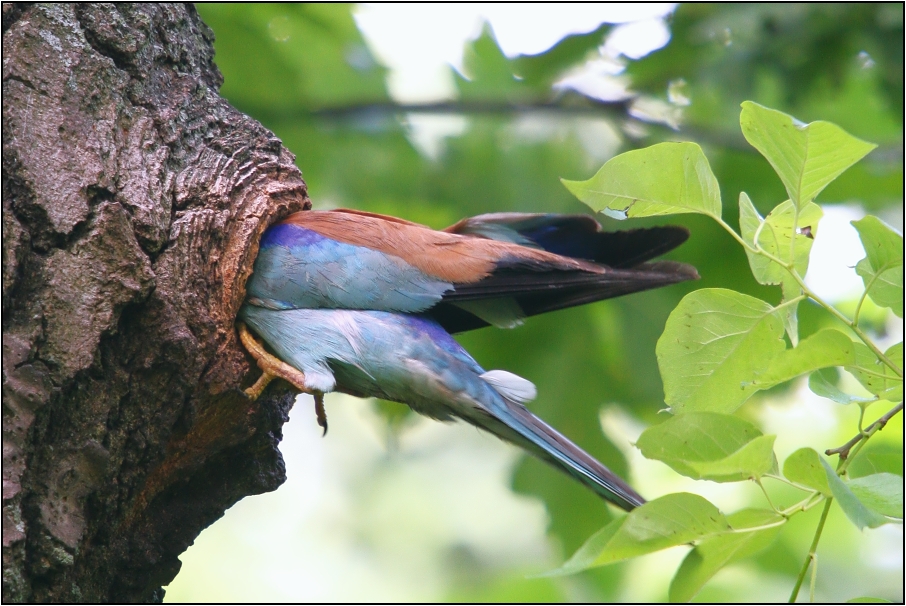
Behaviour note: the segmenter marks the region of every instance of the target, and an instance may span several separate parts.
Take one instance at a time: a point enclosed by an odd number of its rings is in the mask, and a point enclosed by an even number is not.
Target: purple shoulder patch
[[[314,245],[329,239],[314,231],[300,226],[284,223],[271,226],[264,234],[260,244],[261,248],[265,248],[273,246],[296,247],[304,247]]]

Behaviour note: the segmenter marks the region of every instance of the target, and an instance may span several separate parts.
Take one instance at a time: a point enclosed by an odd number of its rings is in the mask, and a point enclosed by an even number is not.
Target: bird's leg
[[[278,359],[266,351],[262,345],[248,330],[244,323],[238,322],[238,328],[240,339],[246,349],[256,360],[258,366],[263,373],[253,386],[245,390],[246,395],[253,400],[257,398],[269,383],[275,378],[279,377],[285,379],[300,391],[306,393],[316,393],[306,386],[304,373]]]
[[[266,351],[262,345],[248,330],[244,323],[238,322],[238,328],[240,339],[247,350],[256,360],[258,367],[262,370],[262,374],[253,386],[245,390],[246,395],[252,400],[256,399],[273,379],[279,377],[284,379],[302,392],[313,395],[315,402],[315,410],[319,426],[323,428],[323,435],[326,435],[328,428],[326,414],[323,403],[324,393],[307,387],[304,373],[280,360]]]

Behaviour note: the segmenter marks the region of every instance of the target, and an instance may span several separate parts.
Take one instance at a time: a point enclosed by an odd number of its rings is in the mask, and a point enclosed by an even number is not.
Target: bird
[[[299,309],[277,310],[247,304],[240,315],[272,348],[280,359],[289,362],[302,378],[301,390],[321,394],[335,390],[360,397],[373,397],[405,403],[418,413],[442,421],[461,419],[520,447],[573,477],[607,500],[628,511],[645,503],[644,499],[622,479],[528,410],[523,404],[535,398],[536,387],[525,379],[503,370],[486,371],[434,320],[425,316],[390,312],[335,309]]]
[[[314,395],[319,424],[327,431],[322,395],[331,391],[402,402],[423,415],[440,420],[459,418],[519,446],[585,484],[604,499],[628,511],[646,501],[624,481],[523,406],[535,397],[534,384],[502,369],[485,372],[450,334],[487,326],[511,328],[533,315],[697,278],[695,268],[682,263],[650,260],[686,241],[689,231],[675,225],[605,233],[595,219],[586,215],[494,213],[467,218],[441,231],[394,217],[346,209],[327,211],[301,211],[264,232],[240,314],[239,337],[264,373],[245,393],[255,399],[273,377],[283,377],[301,391]],[[277,356],[273,356],[248,330],[247,323]]]
[[[346,208],[329,211],[301,211],[265,231],[247,288],[248,303],[272,309],[321,308],[426,313],[452,334],[490,325],[507,328],[520,325],[526,317],[697,278],[696,270],[689,265],[670,261],[647,262],[685,242],[689,234],[685,227],[667,226],[604,233],[595,218],[585,215],[494,213],[468,218],[440,231],[401,219]]]

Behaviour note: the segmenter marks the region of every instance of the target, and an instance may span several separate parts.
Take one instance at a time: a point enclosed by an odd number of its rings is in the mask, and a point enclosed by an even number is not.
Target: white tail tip
[[[519,403],[524,403],[529,402],[535,399],[537,395],[537,391],[535,385],[529,381],[512,373],[501,370],[491,370],[480,376],[484,380],[503,396]]]

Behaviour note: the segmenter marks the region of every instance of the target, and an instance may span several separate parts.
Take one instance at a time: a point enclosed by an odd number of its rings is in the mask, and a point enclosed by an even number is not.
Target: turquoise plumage
[[[505,214],[474,216],[440,232],[399,219],[355,211],[299,212],[264,233],[240,316],[268,345],[278,358],[274,359],[240,327],[240,335],[266,374],[248,392],[256,396],[272,376],[282,376],[304,391],[315,395],[319,419],[326,429],[321,396],[331,391],[403,402],[421,414],[440,420],[462,419],[522,447],[583,483],[607,500],[629,511],[645,500],[603,465],[528,411],[523,404],[535,397],[532,383],[505,371],[485,372],[449,334],[489,325],[511,327],[536,314],[697,278],[694,268],[680,263],[648,261],[682,243],[689,235],[683,228],[665,227],[607,233],[589,216]]]
[[[240,314],[242,319],[271,346],[278,357],[302,372],[310,389],[321,392],[341,391],[362,397],[374,397],[405,403],[418,413],[443,421],[462,419],[525,449],[569,474],[608,500],[627,510],[644,503],[644,499],[623,481],[589,455],[527,410],[522,404],[534,398],[535,388],[529,381],[504,371],[486,371],[435,321],[420,316],[374,311],[312,309],[274,310],[246,304]]]
[[[253,304],[274,309],[327,308],[389,310],[410,313],[423,311],[440,301],[444,292],[453,288],[450,283],[425,274],[396,257],[368,248],[336,241],[304,227],[283,223],[272,227],[263,237],[252,277],[247,286],[249,300]]]
[[[520,324],[525,317],[697,278],[693,267],[675,262],[648,262],[682,243],[689,235],[684,228],[668,226],[617,232],[602,232],[595,219],[582,215],[571,216],[506,213],[483,215],[464,220],[440,232],[403,220],[347,210],[298,212],[265,233],[247,289],[250,303],[273,309],[309,308],[358,309],[429,314],[451,333],[492,325],[508,328]]]

